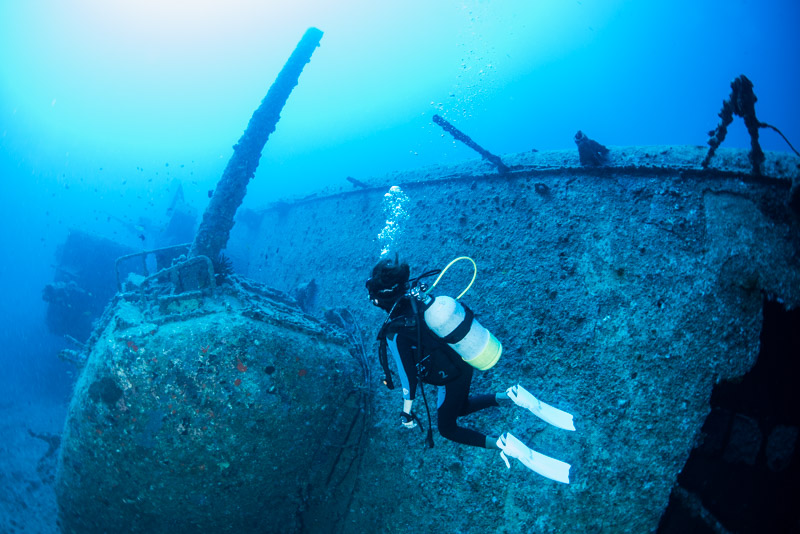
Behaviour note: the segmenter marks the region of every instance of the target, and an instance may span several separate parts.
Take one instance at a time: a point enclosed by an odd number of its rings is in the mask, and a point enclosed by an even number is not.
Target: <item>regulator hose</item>
[[[441,272],[429,289],[424,293],[426,294],[430,292],[438,283],[442,277],[445,273],[452,265],[461,260],[467,260],[471,262],[473,266],[473,276],[470,282],[466,288],[456,297],[456,300],[460,299],[470,289],[474,282],[476,278],[477,274],[477,266],[475,262],[472,258],[466,256],[462,256],[456,258],[449,263]]]

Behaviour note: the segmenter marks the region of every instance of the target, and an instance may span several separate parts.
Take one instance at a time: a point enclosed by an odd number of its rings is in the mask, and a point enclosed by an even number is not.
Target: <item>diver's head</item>
[[[369,293],[369,297],[373,304],[388,312],[390,311],[399,298],[403,296],[407,289],[410,272],[408,264],[399,262],[397,255],[394,261],[388,258],[380,260],[373,269],[370,279],[366,283],[366,287]]]

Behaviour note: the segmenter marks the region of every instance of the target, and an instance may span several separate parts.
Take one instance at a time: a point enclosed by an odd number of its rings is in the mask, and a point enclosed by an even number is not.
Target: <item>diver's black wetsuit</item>
[[[469,393],[473,372],[473,367],[459,359],[460,376],[443,386],[437,386],[438,394],[437,412],[439,433],[447,439],[463,444],[484,448],[486,444],[486,435],[476,431],[458,426],[456,421],[458,417],[470,414],[491,406],[499,406],[494,394],[484,394],[470,397]],[[414,400],[418,378],[414,361],[414,353],[416,349],[410,340],[392,333],[387,339],[387,346],[394,358],[400,377],[404,399]]]

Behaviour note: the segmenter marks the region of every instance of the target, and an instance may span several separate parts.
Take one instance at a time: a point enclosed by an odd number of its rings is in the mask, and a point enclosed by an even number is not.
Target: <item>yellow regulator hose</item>
[[[442,277],[445,273],[452,265],[461,260],[468,260],[472,263],[474,271],[472,279],[468,285],[456,298],[456,300],[460,299],[471,287],[476,279],[477,273],[477,266],[474,260],[469,257],[465,256],[461,256],[451,261],[442,271],[431,286],[425,293],[429,293],[438,283]]]

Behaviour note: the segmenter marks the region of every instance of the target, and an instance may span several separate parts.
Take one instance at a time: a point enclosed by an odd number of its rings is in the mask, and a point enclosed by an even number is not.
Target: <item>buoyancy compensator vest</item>
[[[439,272],[439,276],[430,288],[419,283],[420,279],[438,272],[430,271],[415,279],[406,293],[394,306],[408,302],[407,312],[392,319],[392,311],[379,332],[379,359],[385,373],[385,383],[389,389],[393,389],[387,354],[386,337],[394,333],[405,336],[412,341],[419,340],[420,349],[415,351],[415,361],[420,379],[428,384],[443,385],[459,377],[459,359],[480,370],[488,370],[496,364],[502,354],[502,345],[496,337],[478,322],[470,308],[457,301],[469,290],[478,272],[474,261],[467,257],[458,257]],[[429,294],[447,270],[455,263],[464,259],[469,260],[475,269],[472,280],[465,290],[455,299],[448,296],[435,297]]]
[[[387,339],[396,336],[404,340],[404,344],[411,347],[417,378],[424,383],[438,386],[447,384],[460,376],[462,372],[460,368],[463,364],[461,357],[456,351],[430,329],[424,319],[425,306],[422,302],[418,302],[412,295],[402,297],[408,301],[401,304],[401,309],[405,308],[406,312],[386,322],[379,333],[379,359],[386,377],[384,383],[392,390],[394,386],[388,364]]]

